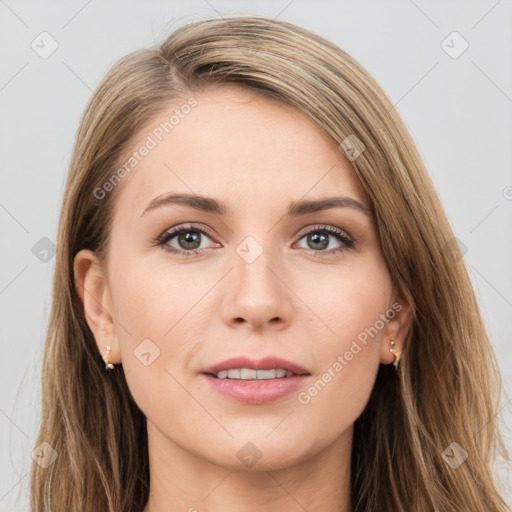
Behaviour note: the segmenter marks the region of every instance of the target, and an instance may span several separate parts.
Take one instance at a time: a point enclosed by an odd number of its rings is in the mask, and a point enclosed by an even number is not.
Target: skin
[[[334,208],[297,217],[284,216],[291,201],[338,196],[350,197],[371,208],[348,160],[317,126],[296,110],[232,85],[193,95],[199,103],[144,159],[118,189],[108,257],[103,267],[92,252],[83,249],[75,258],[75,274],[86,317],[102,356],[111,345],[110,362],[123,364],[130,391],[147,418],[151,481],[150,496],[146,512],[243,510],[248,511],[351,511],[349,484],[353,424],[367,404],[380,364],[392,364],[391,339],[400,351],[409,328],[410,308],[392,285],[372,217],[351,208]],[[246,405],[213,391],[200,373],[206,366],[243,354],[258,359],[270,353],[295,362],[312,373],[302,389],[308,389],[351,345],[358,335],[398,302],[403,308],[374,336],[308,404],[299,403],[296,391],[268,405]],[[189,223],[208,228],[214,236],[201,234],[201,254],[175,255],[151,242],[171,227]],[[223,216],[180,205],[165,205],[141,215],[151,200],[169,192],[197,193],[226,202],[231,214]],[[355,241],[355,247],[334,253],[330,250],[345,246],[331,234],[326,248],[303,233],[321,224],[340,228]],[[264,252],[250,264],[235,251],[247,236],[252,236]],[[247,467],[236,454],[250,441],[262,455],[255,465]],[[168,118],[175,105],[142,129],[132,148],[137,149],[154,127]],[[145,366],[133,352],[144,339],[150,339],[151,364]],[[174,237],[167,245],[190,251]],[[155,345],[161,351],[154,361]]]

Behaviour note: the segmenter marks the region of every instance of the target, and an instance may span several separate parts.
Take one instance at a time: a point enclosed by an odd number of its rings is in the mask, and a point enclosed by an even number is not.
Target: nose
[[[222,314],[224,322],[233,327],[245,323],[250,330],[259,331],[263,329],[280,330],[285,328],[290,324],[293,310],[292,300],[294,296],[286,283],[286,273],[283,265],[278,261],[277,257],[270,257],[269,252],[264,250],[256,260],[249,263],[242,258],[238,254],[234,254],[233,263],[234,267],[227,277],[224,287],[222,303]]]

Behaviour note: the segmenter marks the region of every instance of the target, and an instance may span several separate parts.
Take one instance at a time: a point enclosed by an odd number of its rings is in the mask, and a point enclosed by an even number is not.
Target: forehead
[[[186,99],[173,105],[150,121],[135,138],[131,150],[136,151],[146,145],[151,147],[137,162],[123,186],[115,209],[127,207],[141,214],[146,204],[156,196],[173,191],[214,196],[256,209],[279,204],[288,205],[290,200],[297,200],[304,196],[342,195],[353,197],[368,206],[365,193],[358,181],[350,163],[319,127],[304,114],[276,100],[243,88],[230,86],[213,88],[193,95],[196,105],[180,112],[180,105],[186,105]],[[174,124],[169,122],[174,113]]]

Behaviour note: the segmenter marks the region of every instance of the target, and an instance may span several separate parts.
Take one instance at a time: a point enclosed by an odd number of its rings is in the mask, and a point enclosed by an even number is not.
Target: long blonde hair
[[[351,164],[368,196],[390,276],[412,308],[412,321],[398,372],[382,364],[367,407],[355,423],[352,458],[351,493],[354,512],[425,512],[510,511],[498,490],[493,468],[497,452],[507,456],[496,421],[502,382],[466,268],[437,195],[414,144],[393,104],[366,70],[339,47],[313,33],[289,23],[253,16],[201,20],[178,28],[160,47],[136,51],[117,62],[102,82],[88,104],[77,133],[59,225],[52,307],[44,355],[42,421],[36,445],[47,442],[59,455],[46,469],[34,461],[31,470],[31,502],[33,511],[64,510],[71,512],[141,512],[149,494],[149,467],[145,417],[132,399],[121,365],[113,372],[106,372],[84,314],[74,281],[73,258],[82,248],[90,249],[105,257],[117,188],[100,200],[93,192],[113,176],[141,127],[180,98],[213,85],[238,85],[291,105],[313,120],[337,146],[351,134],[364,144],[365,149]],[[446,450],[458,450],[455,441],[469,456],[457,468],[447,462]]]

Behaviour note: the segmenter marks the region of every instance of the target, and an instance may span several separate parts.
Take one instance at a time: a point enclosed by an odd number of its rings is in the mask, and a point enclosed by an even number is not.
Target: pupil
[[[178,241],[181,246],[186,249],[197,249],[200,245],[200,233],[191,231],[183,233],[178,235]]]
[[[328,236],[325,234],[321,234],[315,233],[317,234],[312,234],[308,236],[309,241],[307,242],[312,241],[314,245],[316,243],[320,243],[320,246],[312,247],[314,249],[323,249],[328,246]]]

